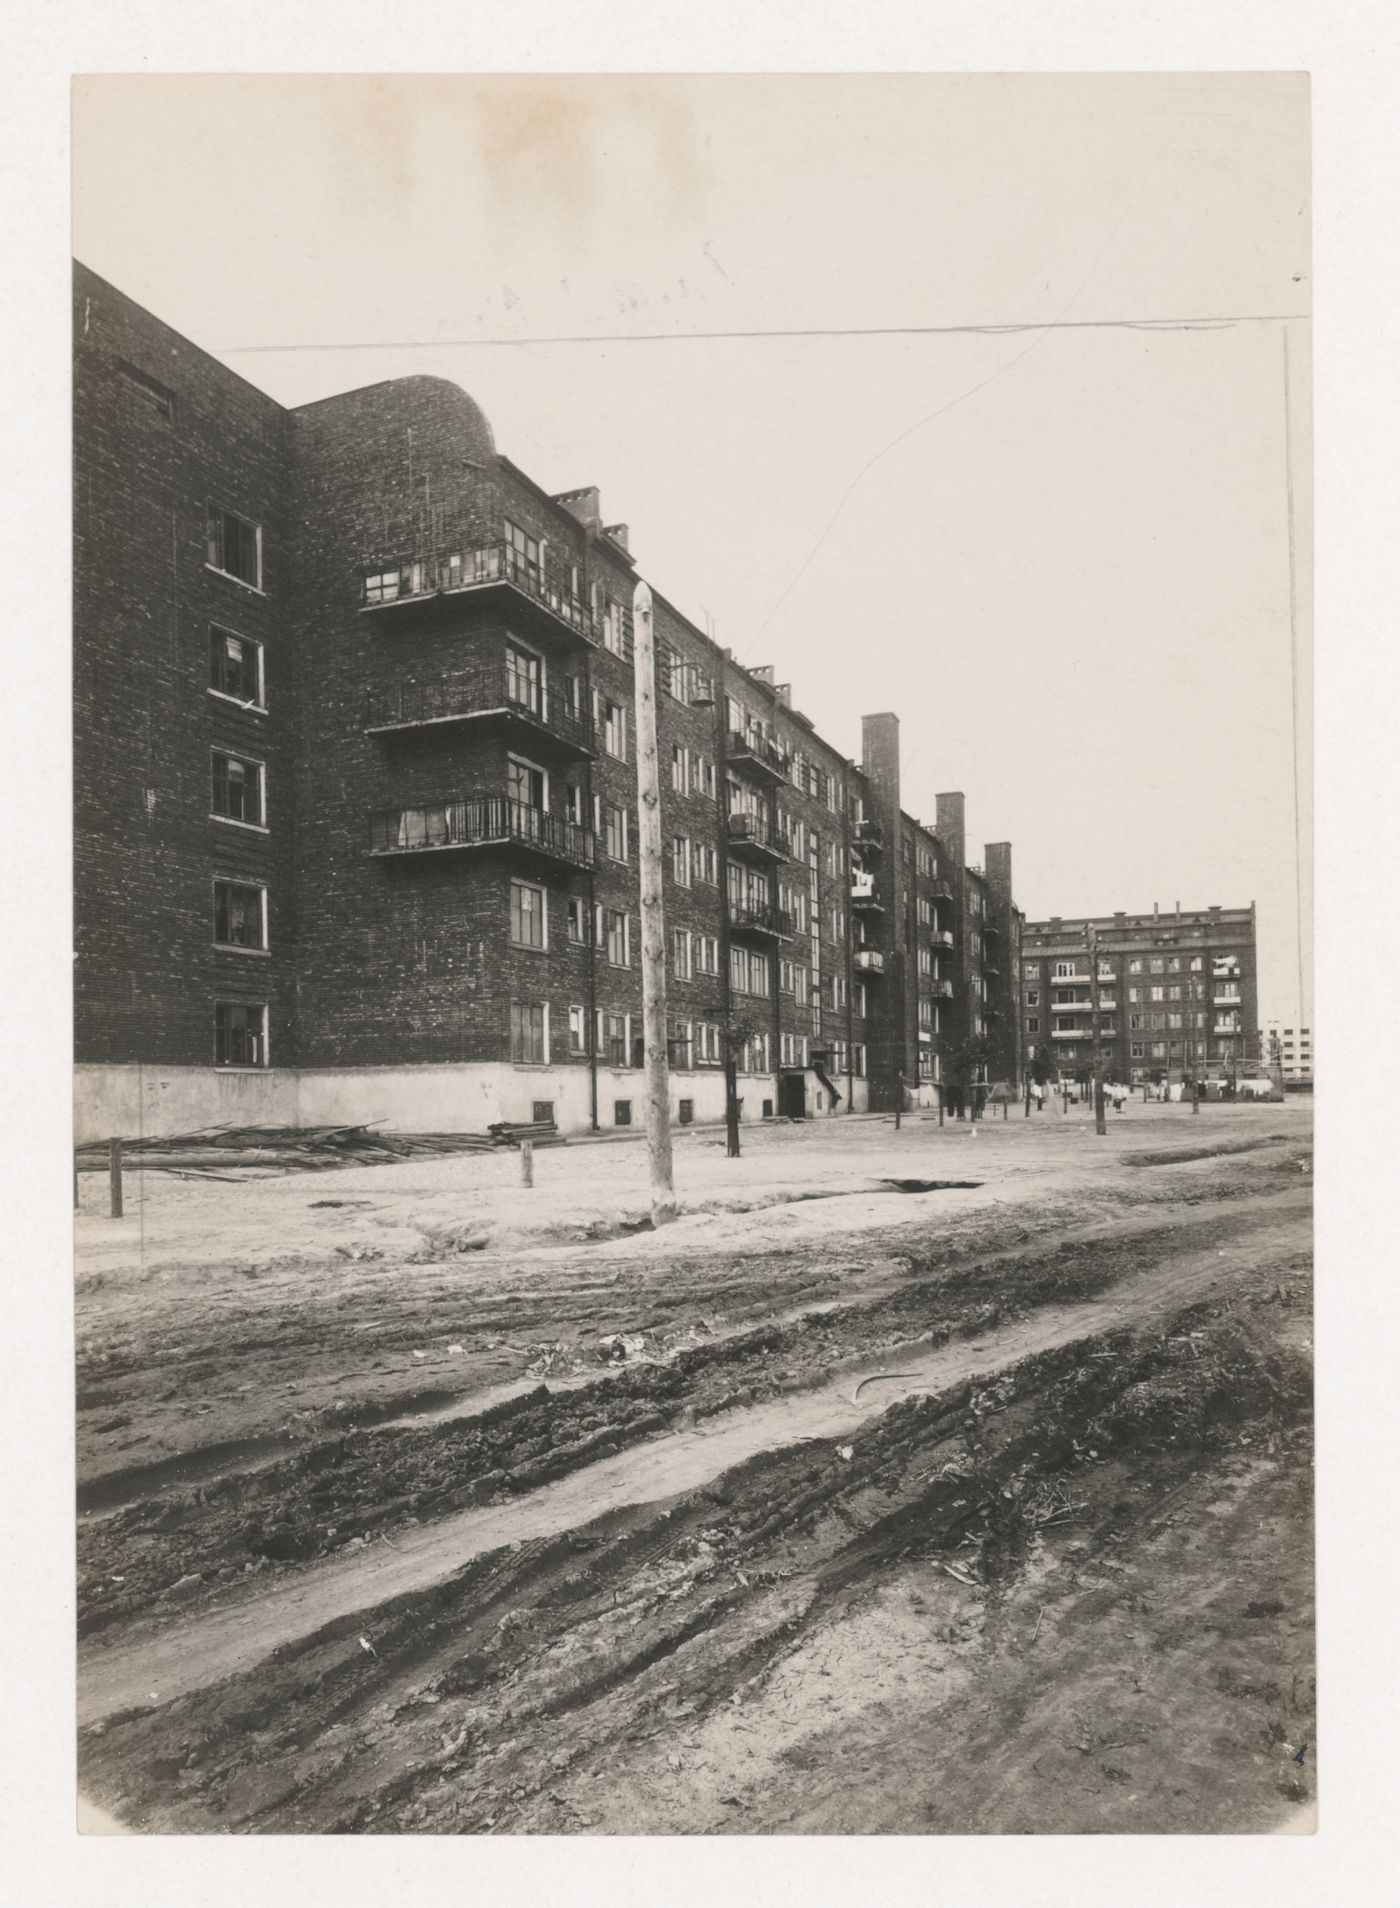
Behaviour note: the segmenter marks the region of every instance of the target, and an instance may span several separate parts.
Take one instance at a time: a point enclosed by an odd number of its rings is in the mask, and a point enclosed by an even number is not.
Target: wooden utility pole
[[[110,1212],[112,1217],[119,1218],[123,1216],[123,1143],[120,1138],[112,1138],[109,1143]]]
[[[719,928],[720,1001],[727,1158],[740,1157],[739,1108],[737,1086],[737,1061],[734,1038],[732,977],[730,963],[729,828],[727,693],[723,651],[717,657],[718,672],[715,683],[718,829],[717,834],[717,870],[720,901]]]
[[[1091,998],[1091,1037],[1093,1061],[1092,1086],[1096,1135],[1106,1136],[1102,1059],[1099,1049],[1100,1022],[1099,1011],[1099,985],[1096,929],[1091,922],[1088,927],[1088,934]]]
[[[673,1184],[669,1102],[669,1068],[666,995],[666,934],[663,894],[663,855],[657,734],[655,653],[651,592],[645,582],[637,582],[633,597],[635,706],[636,710],[641,940],[645,1072],[647,1080],[647,1133],[650,1158],[652,1221],[657,1227],[677,1217]]]

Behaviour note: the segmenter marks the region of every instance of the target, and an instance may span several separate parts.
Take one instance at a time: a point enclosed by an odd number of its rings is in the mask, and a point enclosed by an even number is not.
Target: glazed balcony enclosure
[[[442,798],[432,802],[376,811],[369,816],[368,854],[378,857],[410,856],[421,853],[508,848],[533,861],[579,867],[591,867],[594,857],[593,833],[565,819],[503,796]]]

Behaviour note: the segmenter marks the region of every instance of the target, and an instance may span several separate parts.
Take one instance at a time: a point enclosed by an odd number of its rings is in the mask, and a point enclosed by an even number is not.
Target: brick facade
[[[632,595],[639,578],[624,525],[605,525],[596,489],[548,495],[497,450],[488,420],[460,388],[432,376],[397,379],[285,411],[79,266],[76,284],[76,696],[77,1056],[81,1070],[154,1069],[171,1108],[222,1108],[275,1074],[304,1113],[474,1125],[555,1104],[561,1124],[610,1124],[643,1087]],[[654,594],[673,1103],[716,1115],[725,1035],[738,1039],[744,1115],[833,1113],[932,1088],[945,1042],[982,1016],[982,966],[963,963],[982,926],[955,912],[986,885],[962,869],[961,796],[928,831],[900,809],[897,719],[867,718],[860,766],[825,742],[768,669],[745,669],[659,594]],[[211,631],[228,632],[248,695],[221,688]],[[216,774],[261,780],[262,804],[214,790]],[[1009,849],[993,897],[1003,935],[1012,917]],[[266,893],[266,945],[246,926],[255,893]],[[238,928],[215,905],[215,881],[231,881]],[[224,1031],[230,1013],[257,1016],[258,1039]],[[244,804],[239,818],[212,816],[214,798]],[[957,944],[934,945],[935,917]]]
[[[1042,1048],[1062,1078],[1086,1078],[1097,1060],[1106,1077],[1135,1083],[1221,1077],[1258,1064],[1257,966],[1254,904],[1246,908],[1160,911],[1025,924],[1018,983],[1026,1055]]]

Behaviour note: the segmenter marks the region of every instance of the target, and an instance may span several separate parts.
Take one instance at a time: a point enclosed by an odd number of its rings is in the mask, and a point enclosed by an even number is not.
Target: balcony
[[[1087,1028],[1074,1027],[1072,1028],[1051,1028],[1051,1040],[1074,1040],[1090,1038],[1091,1030]]]
[[[946,879],[940,878],[930,883],[929,894],[934,901],[952,902],[955,898],[953,887]]]
[[[855,951],[853,957],[853,965],[858,972],[869,974],[883,974],[885,970],[884,955],[880,949],[862,948]]]
[[[378,811],[370,814],[368,853],[376,858],[455,850],[506,847],[538,859],[578,867],[592,866],[595,842],[591,832],[564,819],[503,797],[448,798],[424,804]]]
[[[602,625],[595,625],[588,606],[573,594],[570,578],[546,563],[528,560],[504,541],[388,565],[362,577],[361,612],[397,621],[415,610],[421,614],[433,605],[441,609],[457,596],[493,590],[508,593],[517,607],[527,609],[533,624],[551,634],[571,637],[601,647]],[[622,639],[630,652],[630,617]]]
[[[852,844],[868,852],[881,852],[884,846],[883,829],[878,821],[866,818],[859,820],[852,826]]]
[[[1051,1013],[1088,1013],[1091,1008],[1090,1000],[1086,997],[1082,999],[1060,1003],[1052,1002],[1050,1008]]]
[[[950,1000],[954,998],[955,989],[952,981],[944,979],[937,979],[928,984],[927,991],[932,998],[942,1000]]]
[[[520,679],[502,665],[461,679],[420,685],[401,685],[388,692],[371,695],[367,702],[366,734],[374,735],[402,734],[466,723],[514,728],[535,741],[550,741],[581,757],[593,755],[592,721],[547,687]]]
[[[792,917],[787,913],[767,905],[747,905],[731,902],[729,916],[731,935],[779,942],[790,938],[795,930]]]
[[[930,941],[935,946],[951,949],[955,947],[955,937],[952,931],[944,929],[934,929],[930,935]]]
[[[790,858],[786,844],[773,834],[764,816],[742,812],[729,814],[727,821],[730,852],[741,858],[766,863],[787,862]]]
[[[876,893],[873,877],[857,873],[852,876],[849,900],[853,909],[869,913],[883,913],[883,906]]]
[[[1237,1008],[1242,1006],[1242,996],[1236,991],[1227,992],[1216,990],[1213,997],[1212,1005],[1217,1009],[1224,1007],[1230,1007]]]
[[[731,731],[727,739],[728,765],[737,771],[744,772],[767,785],[776,786],[787,781],[790,758],[785,750],[765,736]]]

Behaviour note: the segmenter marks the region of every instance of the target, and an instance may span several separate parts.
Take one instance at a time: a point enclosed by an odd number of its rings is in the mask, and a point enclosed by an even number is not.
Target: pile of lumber
[[[489,1152],[527,1136],[537,1143],[563,1143],[552,1122],[518,1126],[503,1123],[486,1134],[385,1134],[374,1130],[377,1123],[310,1127],[226,1125],[173,1135],[122,1140],[122,1163],[125,1170],[162,1171],[193,1177],[224,1178],[286,1173],[471,1152]],[[90,1142],[76,1149],[77,1171],[108,1171],[110,1159],[109,1142]]]
[[[551,1120],[535,1122],[494,1122],[488,1129],[492,1141],[495,1145],[518,1147],[521,1141],[530,1140],[535,1148],[564,1143],[564,1137],[558,1133],[555,1123]]]

